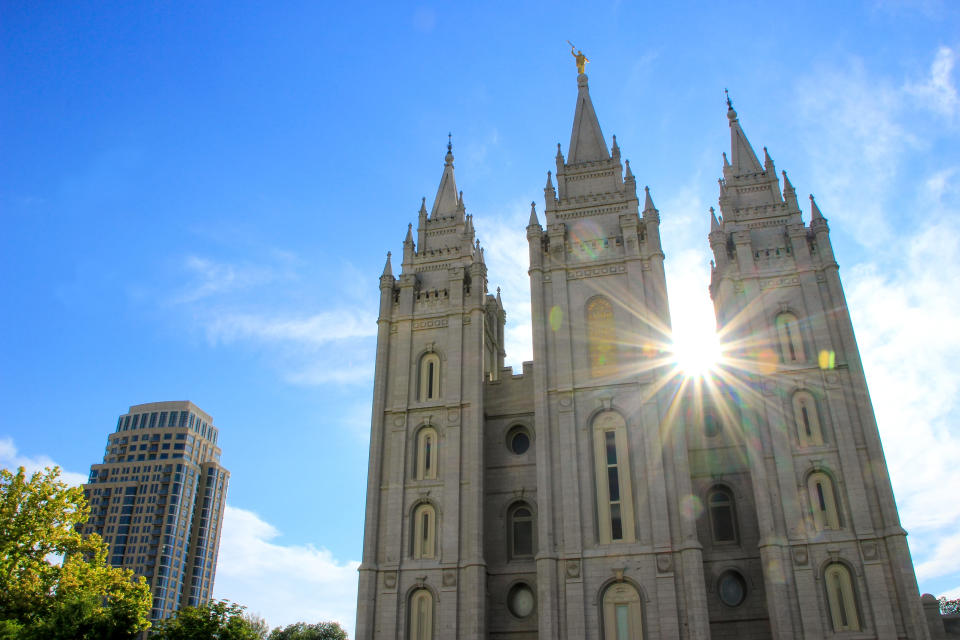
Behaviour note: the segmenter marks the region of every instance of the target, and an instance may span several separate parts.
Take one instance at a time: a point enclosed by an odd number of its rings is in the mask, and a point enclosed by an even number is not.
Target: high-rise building
[[[503,367],[505,314],[499,295],[489,294],[484,256],[455,180],[450,146],[433,208],[421,205],[417,228],[408,227],[399,277],[394,277],[389,255],[381,281],[363,558],[360,570],[356,636],[358,640],[507,639],[928,638],[914,570],[898,515],[826,221],[813,199],[804,213],[785,173],[781,183],[767,150],[761,164],[728,103],[731,150],[723,156],[719,217],[711,210],[709,240],[715,258],[709,287],[728,356],[716,371],[697,381],[679,374],[670,356],[671,327],[657,209],[647,188],[639,192],[630,162],[623,163],[616,136],[608,148],[592,103],[586,74],[579,73],[568,155],[559,146],[545,185],[545,228],[532,207],[527,232],[534,360],[517,373]]]
[[[83,533],[99,533],[109,545],[109,562],[114,566],[130,569],[146,578],[153,595],[152,619],[161,620],[182,606],[194,606],[210,600],[213,588],[229,472],[220,465],[221,450],[217,443],[218,431],[209,415],[187,400],[134,405],[119,418],[115,431],[109,435],[102,463],[92,465],[88,483],[82,486],[92,511]]]

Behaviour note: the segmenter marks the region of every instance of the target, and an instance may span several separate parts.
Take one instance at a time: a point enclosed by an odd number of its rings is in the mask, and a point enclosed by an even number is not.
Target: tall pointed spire
[[[710,224],[710,232],[720,231],[720,225],[716,215],[714,207],[711,206],[709,210],[710,210],[711,219]]]
[[[384,268],[382,276],[392,276],[391,257],[391,252],[388,251]]]
[[[731,160],[733,175],[739,175],[762,172],[763,169],[755,153],[740,126],[737,113],[733,108],[729,95],[726,91],[728,108],[727,115],[731,132]]]
[[[442,217],[456,213],[459,203],[458,192],[454,175],[454,168],[453,163],[454,157],[452,153],[452,135],[448,134],[447,152],[445,156],[445,163],[441,180],[433,206],[430,213],[430,218]]]
[[[609,159],[609,154],[606,147],[601,129],[595,112],[589,92],[588,81],[586,74],[579,74],[578,79],[578,94],[574,119],[567,160],[570,164],[603,160]]]

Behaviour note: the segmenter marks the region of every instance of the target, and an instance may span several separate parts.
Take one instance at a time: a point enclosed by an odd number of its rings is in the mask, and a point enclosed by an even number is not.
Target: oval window
[[[728,606],[733,607],[739,606],[744,600],[746,595],[746,585],[742,576],[737,571],[728,571],[721,575],[718,584],[718,592],[721,602]]]
[[[531,442],[529,434],[523,427],[516,427],[509,432],[507,439],[508,447],[513,454],[520,455],[525,453],[529,450]]]
[[[510,611],[515,617],[522,618],[526,618],[533,612],[535,604],[534,593],[528,585],[522,583],[516,585],[510,590],[508,598],[508,607]]]

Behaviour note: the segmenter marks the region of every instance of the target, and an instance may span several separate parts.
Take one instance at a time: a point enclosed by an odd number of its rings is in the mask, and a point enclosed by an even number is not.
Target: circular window
[[[709,437],[713,437],[719,434],[721,429],[721,424],[715,410],[711,409],[705,410],[704,417],[704,432]]]
[[[520,455],[526,453],[529,449],[531,443],[529,434],[523,427],[517,427],[509,431],[507,438],[508,449],[515,454]]]
[[[526,618],[533,612],[535,605],[534,595],[532,590],[527,584],[521,583],[514,586],[510,591],[508,597],[508,608],[513,615],[519,618]]]
[[[728,571],[722,574],[718,582],[718,591],[721,602],[728,606],[733,607],[739,606],[744,600],[746,595],[746,585],[742,576],[737,571]]]

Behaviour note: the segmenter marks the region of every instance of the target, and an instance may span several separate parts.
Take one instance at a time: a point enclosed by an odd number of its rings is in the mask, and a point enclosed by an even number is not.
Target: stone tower
[[[365,529],[356,639],[591,640],[766,638],[927,638],[916,580],[897,512],[825,220],[811,199],[811,224],[804,225],[794,189],[785,176],[782,190],[769,154],[759,163],[730,104],[731,156],[724,161],[719,218],[712,212],[709,241],[715,257],[710,288],[727,356],[720,369],[702,378],[685,378],[674,366],[658,212],[647,188],[639,199],[636,180],[614,137],[608,147],[592,103],[586,74],[580,73],[567,157],[558,144],[555,174],[547,173],[543,228],[532,204],[528,236],[534,360],[517,373],[503,366],[504,312],[498,295],[488,295],[483,254],[455,183],[450,146],[433,208],[420,207],[416,237],[408,227],[399,279],[393,276],[389,256],[382,276]]]
[[[750,604],[757,618],[767,617],[770,625],[738,621],[734,608],[711,608],[712,637],[732,637],[751,629],[780,638],[823,638],[837,631],[857,631],[876,638],[927,638],[912,562],[898,515],[826,221],[811,195],[809,226],[803,223],[796,193],[784,171],[782,188],[766,147],[762,166],[741,128],[736,110],[727,100],[732,154],[724,158],[719,200],[721,219],[711,210],[709,242],[715,258],[710,287],[722,341],[729,348],[727,374],[718,377],[704,399],[706,438],[691,434],[691,452],[703,463],[694,467],[695,484],[725,487],[728,495],[703,493],[708,512],[715,496],[731,499],[742,519],[736,552],[718,538],[709,517],[703,521],[706,577],[718,581],[726,566],[740,567],[748,589],[764,592],[764,601]],[[719,601],[723,601],[722,586],[717,582]]]
[[[416,241],[410,224],[403,246],[403,260],[399,278],[393,277],[389,255],[380,282],[380,307],[363,558],[361,566],[356,636],[362,638],[438,637],[433,628],[457,638],[485,638],[486,570],[483,549],[483,460],[484,382],[497,379],[503,362],[503,331],[505,316],[499,298],[488,294],[484,256],[455,180],[452,149],[449,143],[440,184],[429,215],[424,200],[419,211]]]
[[[535,422],[537,426],[537,478],[540,521],[537,581],[539,586],[540,638],[599,638],[623,629],[632,639],[642,632],[656,638],[706,637],[706,608],[701,558],[694,523],[677,517],[678,498],[691,492],[683,439],[670,437],[662,428],[670,408],[661,392],[670,325],[657,211],[646,188],[642,213],[629,160],[624,169],[615,136],[609,153],[589,93],[587,75],[580,74],[573,127],[566,159],[557,146],[555,190],[549,173],[545,193],[545,232],[532,214],[528,229],[534,348]]]

